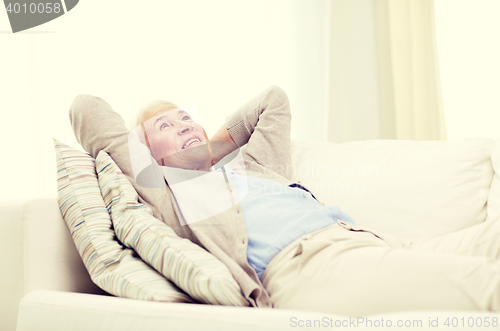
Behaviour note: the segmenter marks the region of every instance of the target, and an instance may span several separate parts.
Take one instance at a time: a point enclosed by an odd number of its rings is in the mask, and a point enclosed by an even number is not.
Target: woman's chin
[[[169,167],[173,167],[194,170],[205,170],[210,168],[211,164],[211,157],[208,148],[207,144],[202,144],[200,145],[191,147],[169,155],[163,158],[161,162],[157,162],[161,165],[164,165]]]

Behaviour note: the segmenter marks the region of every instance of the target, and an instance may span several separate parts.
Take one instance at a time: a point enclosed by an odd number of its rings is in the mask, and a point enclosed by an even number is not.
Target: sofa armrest
[[[81,259],[67,227],[63,219],[56,199],[32,200],[25,206],[23,222],[24,230],[24,294],[40,289],[109,295],[93,283]]]
[[[14,331],[17,317],[17,311],[19,302],[23,296],[23,230],[22,225],[24,201],[19,200],[9,201],[2,200],[0,204],[0,252],[3,252],[0,256],[0,291],[1,295],[0,306],[0,330],[5,331]]]

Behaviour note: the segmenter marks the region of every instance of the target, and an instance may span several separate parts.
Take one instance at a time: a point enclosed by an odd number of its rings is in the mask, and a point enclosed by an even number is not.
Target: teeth
[[[190,145],[191,144],[195,142],[202,142],[197,138],[193,138],[189,140],[188,140],[184,146],[181,148],[184,149]]]

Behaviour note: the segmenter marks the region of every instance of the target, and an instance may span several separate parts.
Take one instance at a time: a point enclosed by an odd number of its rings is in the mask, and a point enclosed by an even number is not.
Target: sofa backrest
[[[497,174],[490,193],[490,188],[494,173],[491,158],[492,152],[500,170],[500,148],[494,140],[478,138],[451,142],[439,141],[423,141],[371,140],[340,144],[308,141],[292,141],[292,157],[294,177],[312,192],[323,203],[337,205],[354,219],[357,224],[364,225],[407,238],[429,237],[451,232],[485,221],[487,209],[491,217],[500,220],[500,178]],[[24,293],[40,289],[49,289],[87,293],[106,294],[91,282],[62,217],[56,199],[30,201],[24,208]],[[485,205],[490,195],[490,204]]]
[[[294,176],[321,201],[328,205],[337,205],[354,219],[357,224],[367,226],[411,240],[419,238],[431,237],[455,231],[485,221],[487,209],[486,205],[494,172],[491,162],[491,155],[498,145],[494,140],[486,138],[477,138],[451,141],[367,140],[340,144],[305,141],[292,141],[292,161],[294,165]],[[493,210],[500,216],[500,207]],[[497,191],[500,198],[500,182]]]
[[[490,155],[495,151],[493,157],[500,172],[500,148],[494,140],[478,138],[451,142],[437,141],[423,141],[371,140],[340,144],[308,141],[292,141],[292,157],[294,177],[312,192],[323,203],[337,205],[354,219],[357,224],[364,225],[407,238],[429,237],[451,232],[485,221],[487,209],[490,218],[500,220],[500,176],[496,175],[490,193],[490,188],[494,173]],[[56,199],[34,200],[24,207],[24,293],[40,289],[50,289],[86,293],[107,294],[92,283],[77,252],[68,229],[63,221]],[[490,204],[486,204],[490,195]]]
[[[487,221],[500,222],[500,139],[496,145],[491,157],[492,166],[495,173],[494,174],[489,194],[487,208]]]

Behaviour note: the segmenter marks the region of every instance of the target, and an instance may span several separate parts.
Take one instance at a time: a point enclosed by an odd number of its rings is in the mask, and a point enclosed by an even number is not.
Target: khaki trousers
[[[318,311],[351,316],[361,316],[379,313],[408,310],[483,310],[500,311],[500,222],[485,222],[456,232],[420,242],[404,242],[393,236],[365,227],[353,227],[340,222],[297,239],[274,257],[261,277],[262,283],[270,295],[274,308],[283,308]]]

